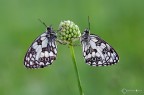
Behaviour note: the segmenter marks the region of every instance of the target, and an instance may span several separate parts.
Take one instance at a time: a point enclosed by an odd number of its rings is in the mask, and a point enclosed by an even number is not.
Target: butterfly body
[[[99,36],[92,34],[90,34],[90,32],[87,28],[82,35],[81,38],[81,42],[83,49],[83,54],[85,61],[88,65],[95,66],[106,66],[111,65],[117,63],[119,59],[118,55],[114,49],[106,42],[99,37]]]
[[[37,38],[32,44],[29,48],[25,56],[24,61],[24,65],[28,68],[42,68],[48,66],[46,65],[51,65],[54,60],[56,59],[57,53],[56,39],[57,37],[56,38],[56,34],[53,30],[52,27],[47,27],[46,32],[45,32],[38,37]]]

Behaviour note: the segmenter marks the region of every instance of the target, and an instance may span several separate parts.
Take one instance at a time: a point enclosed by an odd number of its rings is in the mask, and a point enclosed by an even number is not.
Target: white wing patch
[[[88,34],[83,34],[82,38],[81,36],[81,41],[83,48],[83,55],[85,59],[85,61],[88,65],[95,66],[106,66],[110,65],[115,64],[117,63],[119,59],[118,55],[114,49],[107,43],[99,37],[95,35],[91,35],[85,36]]]
[[[56,36],[53,34],[47,33],[49,32],[51,31],[49,31],[47,32],[46,32],[39,36],[32,44],[28,50],[25,56],[24,61],[24,65],[28,68],[42,68],[48,66],[46,65],[51,65],[54,60],[56,59],[57,53],[57,48],[55,38],[56,40]]]

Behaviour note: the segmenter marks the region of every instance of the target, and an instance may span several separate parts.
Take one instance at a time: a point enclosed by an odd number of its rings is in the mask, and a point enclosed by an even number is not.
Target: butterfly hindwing
[[[54,60],[56,59],[57,53],[56,38],[56,34],[52,29],[51,27],[48,27],[46,32],[39,36],[32,44],[28,50],[25,56],[24,61],[24,65],[28,68],[42,68],[48,66],[46,65],[51,65]]]
[[[119,59],[118,55],[114,49],[106,42],[99,37],[95,35],[94,35],[84,32],[83,36],[81,37],[81,41],[83,48],[83,55],[85,59],[85,62],[90,65],[93,66],[106,66],[111,65],[117,63]]]

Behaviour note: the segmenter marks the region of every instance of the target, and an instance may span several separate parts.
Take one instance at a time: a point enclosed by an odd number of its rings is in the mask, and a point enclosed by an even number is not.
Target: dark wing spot
[[[114,52],[112,48],[110,48],[110,52],[113,53]]]
[[[38,45],[42,45],[42,40],[39,38],[37,41],[37,43]]]
[[[105,47],[102,51],[103,54],[106,54],[108,51],[109,50]]]
[[[31,48],[29,52],[29,55],[31,52],[32,55],[36,54],[36,50],[33,48]]]
[[[103,59],[100,57],[92,57],[91,59],[91,63],[96,62],[97,64],[99,60],[100,61]]]
[[[46,62],[49,61],[49,58],[45,57],[45,60]]]
[[[39,60],[39,62],[44,62],[44,57],[40,57]]]
[[[42,47],[42,52],[48,51],[48,47],[44,47],[43,49]]]
[[[90,49],[87,49],[86,51],[86,55],[88,55],[90,53]]]
[[[90,58],[88,59],[86,59],[85,62],[88,63],[90,62]]]
[[[44,68],[45,66],[44,65],[40,65],[40,68]]]
[[[96,45],[96,46],[100,46],[102,42],[102,40],[101,39],[97,37],[98,42],[97,40]]]
[[[97,62],[98,61],[101,61],[102,58],[100,57],[96,57]]]

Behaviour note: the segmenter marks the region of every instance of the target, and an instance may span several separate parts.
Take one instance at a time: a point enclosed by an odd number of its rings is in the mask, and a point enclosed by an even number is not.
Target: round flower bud
[[[79,28],[74,22],[68,20],[66,21],[62,21],[59,26],[60,34],[59,32],[60,36],[59,34],[60,37],[60,40],[68,42],[72,43],[71,42],[75,41],[75,39],[79,38],[81,35]]]

